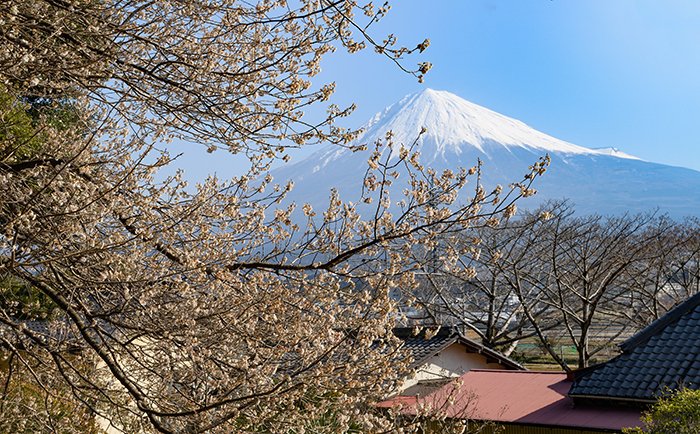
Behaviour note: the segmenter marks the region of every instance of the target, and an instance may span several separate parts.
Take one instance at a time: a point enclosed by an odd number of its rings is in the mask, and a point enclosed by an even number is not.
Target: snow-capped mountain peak
[[[423,127],[427,130],[419,140],[422,154],[430,161],[449,159],[450,155],[459,155],[466,151],[465,147],[475,148],[482,153],[489,155],[492,148],[522,148],[542,154],[548,152],[571,154],[595,154],[612,155],[609,150],[594,150],[563,141],[538,131],[519,121],[465,100],[449,92],[426,89],[421,92],[404,97],[401,101],[376,114],[364,127],[364,132],[357,140],[362,143],[371,143],[384,138],[387,131],[393,131],[395,143],[411,144],[416,139]],[[636,158],[623,153],[618,153],[614,155],[625,158]],[[344,153],[338,152],[334,157],[339,157]]]
[[[700,190],[700,172],[648,162],[613,148],[591,149],[564,141],[538,131],[519,121],[467,101],[449,92],[427,89],[419,93],[408,96],[373,117],[356,143],[372,146],[375,141],[384,142],[387,131],[392,130],[394,143],[410,145],[419,137],[417,145],[421,164],[439,171],[473,166],[479,159],[483,165],[480,181],[485,186],[507,185],[520,180],[534,162],[546,153],[551,156],[551,164],[545,175],[537,180],[535,186],[538,192],[535,198],[521,201],[520,207],[534,207],[543,200],[569,198],[576,206],[576,212],[614,214],[649,211],[657,208],[676,217],[700,214],[700,197],[687,192]],[[363,175],[367,169],[368,152],[352,152],[346,148],[329,145],[297,163],[276,169],[272,175],[279,180],[293,180],[296,186],[288,198],[299,203],[309,203],[319,210],[327,200],[329,189],[334,186],[345,200],[357,201],[363,187]],[[391,197],[400,197],[408,179],[399,177],[392,185]],[[421,128],[428,131],[420,136]]]

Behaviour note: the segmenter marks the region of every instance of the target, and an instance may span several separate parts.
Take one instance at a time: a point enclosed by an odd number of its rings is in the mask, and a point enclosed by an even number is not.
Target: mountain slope
[[[392,130],[395,143],[413,143],[423,126],[428,131],[419,138],[417,145],[421,153],[421,163],[439,170],[473,166],[479,158],[483,161],[483,183],[487,188],[520,180],[531,164],[544,154],[549,154],[553,160],[546,174],[535,183],[538,193],[534,198],[521,201],[519,207],[533,208],[546,199],[570,198],[579,213],[620,214],[626,212],[645,212],[658,208],[674,217],[700,215],[700,181],[700,172],[643,161],[612,148],[590,149],[563,141],[538,131],[521,122],[476,105],[448,92],[429,90],[408,96],[378,114],[364,127],[365,133],[357,140],[370,146],[385,137],[387,131]],[[308,202],[316,208],[324,207],[330,187],[337,187],[343,199],[356,200],[359,196],[369,154],[331,147],[320,150],[300,162],[274,171],[273,175],[277,180],[292,179],[296,186],[290,197],[299,203]],[[400,181],[394,188],[403,189]]]

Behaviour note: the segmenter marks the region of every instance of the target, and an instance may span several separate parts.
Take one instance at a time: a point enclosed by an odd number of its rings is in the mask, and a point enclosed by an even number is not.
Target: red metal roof
[[[620,408],[605,406],[586,407],[582,406],[574,407],[571,399],[567,395],[572,382],[568,380],[565,373],[549,372],[488,370],[471,370],[459,378],[457,382],[451,383],[424,397],[405,397],[399,396],[379,404],[382,407],[400,406],[405,414],[432,414],[437,413],[448,417],[509,423],[619,430],[624,427],[640,426],[640,409]]]

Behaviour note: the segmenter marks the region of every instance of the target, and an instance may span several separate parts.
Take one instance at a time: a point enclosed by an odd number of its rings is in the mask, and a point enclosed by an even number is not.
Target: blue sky
[[[580,1],[556,0],[443,0],[431,2],[404,0],[393,2],[391,13],[371,31],[380,39],[388,33],[397,34],[399,42],[412,47],[426,37],[431,39],[431,47],[420,56],[407,59],[408,67],[420,61],[430,61],[434,65],[423,85],[400,71],[392,64],[369,50],[352,56],[339,51],[327,57],[316,83],[336,81],[337,90],[333,101],[341,105],[355,102],[359,107],[351,117],[343,121],[344,126],[358,127],[376,112],[407,94],[419,91],[425,87],[450,91],[468,100],[520,120],[550,135],[587,147],[615,147],[646,160],[700,169],[700,0],[592,0]],[[205,165],[223,175],[240,173],[241,164],[222,157],[213,163],[210,157]],[[295,161],[307,154],[308,150],[295,156]]]

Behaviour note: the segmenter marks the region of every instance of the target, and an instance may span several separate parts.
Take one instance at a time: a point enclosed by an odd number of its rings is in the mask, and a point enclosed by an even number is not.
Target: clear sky
[[[343,121],[344,126],[358,127],[375,113],[406,95],[428,87],[452,92],[468,100],[517,119],[558,138],[587,147],[615,147],[646,160],[700,170],[700,0],[584,0],[438,0],[434,1],[402,0],[393,2],[391,13],[371,31],[380,39],[388,33],[395,33],[403,44],[412,46],[428,37],[432,45],[421,56],[408,58],[409,67],[420,61],[430,61],[434,65],[423,84],[401,72],[392,64],[369,50],[352,56],[340,52],[327,56],[316,82],[336,81],[337,89],[334,101],[341,105],[354,102],[359,106],[353,116]],[[222,158],[214,164],[207,158],[207,168],[227,175],[239,165]]]

